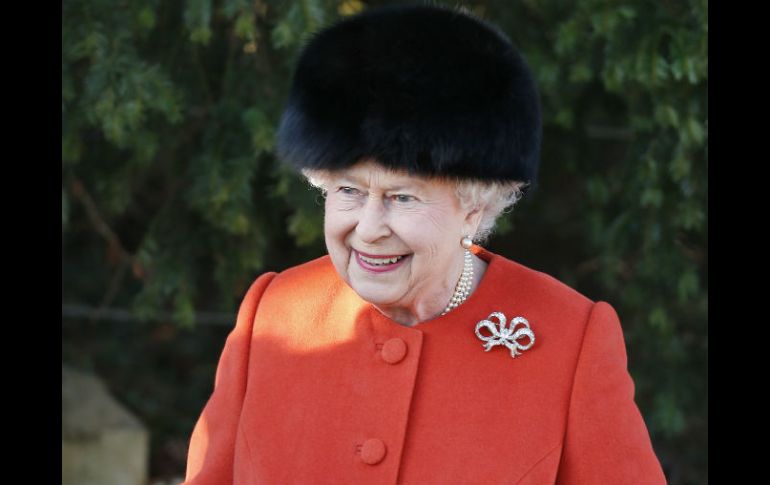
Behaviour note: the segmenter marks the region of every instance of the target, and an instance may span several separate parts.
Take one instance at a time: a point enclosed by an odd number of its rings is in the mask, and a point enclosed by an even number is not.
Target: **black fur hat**
[[[495,181],[525,181],[535,185],[542,133],[540,108],[536,86],[525,61],[504,33],[489,23],[464,12],[446,7],[390,5],[367,10],[357,15],[343,19],[313,35],[301,54],[293,78],[288,101],[278,129],[276,145],[278,157],[297,168],[334,169],[349,167],[364,157],[371,157],[386,166],[424,175],[439,175]]]

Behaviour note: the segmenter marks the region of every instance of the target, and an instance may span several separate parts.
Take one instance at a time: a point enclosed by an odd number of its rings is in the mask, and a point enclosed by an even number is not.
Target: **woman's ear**
[[[463,233],[473,237],[476,233],[480,224],[481,218],[484,212],[484,207],[475,207],[469,211],[466,215],[464,222],[464,229]]]

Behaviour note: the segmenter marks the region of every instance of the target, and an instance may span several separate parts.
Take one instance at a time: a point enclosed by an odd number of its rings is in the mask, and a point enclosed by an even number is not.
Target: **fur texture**
[[[363,157],[372,157],[384,165],[418,174],[503,181],[516,180],[535,184],[542,135],[540,107],[536,85],[525,61],[504,33],[484,20],[448,7],[391,5],[370,9],[352,17],[345,18],[311,36],[300,57],[292,81],[289,98],[277,134],[277,155],[296,168],[337,169],[351,166]]]

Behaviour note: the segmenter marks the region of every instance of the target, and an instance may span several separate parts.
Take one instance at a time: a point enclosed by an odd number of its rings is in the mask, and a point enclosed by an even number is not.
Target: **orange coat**
[[[445,315],[409,328],[392,321],[364,301],[338,277],[328,255],[282,272],[264,274],[249,288],[219,362],[214,391],[194,429],[189,450],[186,480],[187,485],[363,485],[548,484],[581,485],[663,484],[667,483],[634,398],[634,384],[628,372],[624,339],[617,313],[607,302],[594,302],[548,275],[477,247],[473,250],[490,264],[479,286],[464,304]],[[528,319],[536,344],[513,359],[505,345],[485,350],[475,331],[477,322],[494,312],[502,312],[509,320],[518,315]]]

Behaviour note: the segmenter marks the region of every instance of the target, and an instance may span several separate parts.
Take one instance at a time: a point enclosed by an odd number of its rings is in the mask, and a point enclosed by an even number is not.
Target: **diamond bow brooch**
[[[528,320],[522,317],[515,317],[511,320],[510,324],[507,328],[507,320],[505,316],[502,312],[494,312],[484,320],[478,322],[475,329],[476,336],[484,342],[483,346],[486,352],[498,345],[502,345],[510,349],[512,359],[535,344],[535,337],[530,328]],[[486,336],[481,333],[481,328],[486,328],[491,332],[491,336]],[[529,337],[529,342],[523,345],[518,341],[525,337]],[[498,323],[494,323],[491,319],[496,319]]]

